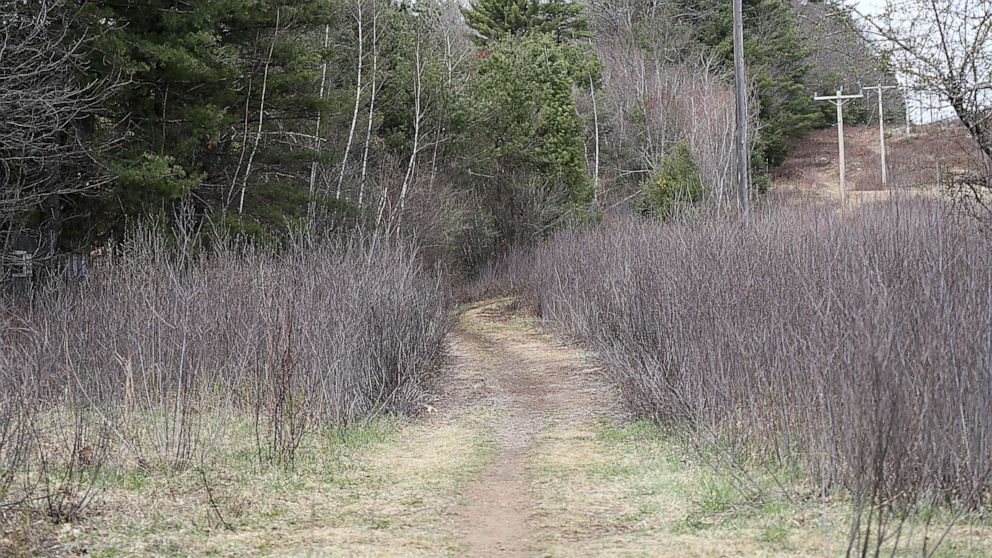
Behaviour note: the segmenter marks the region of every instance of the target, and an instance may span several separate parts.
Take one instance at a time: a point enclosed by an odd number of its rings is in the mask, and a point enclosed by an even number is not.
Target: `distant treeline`
[[[451,0],[411,3],[382,0],[148,0],[143,2],[0,0],[0,182],[0,239],[4,254],[24,239],[40,256],[87,248],[119,235],[128,221],[155,216],[170,220],[208,217],[233,233],[270,240],[295,227],[383,226],[420,239],[428,258],[465,268],[510,245],[540,236],[565,220],[582,219],[656,184],[666,159],[687,152],[702,184],[691,199],[724,201],[732,105],[727,87],[731,48],[729,3],[712,0],[597,0],[584,4],[560,0],[478,0],[466,8]],[[791,7],[787,0],[746,0],[747,56],[752,79],[757,139],[752,162],[759,173],[783,160],[790,147],[809,129],[825,122],[820,108],[809,103],[810,90],[850,78],[836,69],[857,67],[868,77],[887,71],[850,25],[819,34],[795,14],[822,3]],[[825,60],[811,55],[826,39],[857,48],[855,53]]]

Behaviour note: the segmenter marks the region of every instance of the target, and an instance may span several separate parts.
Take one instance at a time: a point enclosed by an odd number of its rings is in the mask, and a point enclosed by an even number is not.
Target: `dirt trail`
[[[199,480],[174,474],[127,477],[105,491],[100,513],[89,523],[62,526],[50,536],[71,556],[235,556],[516,557],[796,557],[834,555],[847,541],[846,502],[821,505],[816,498],[795,502],[775,497],[777,484],[767,484],[766,499],[757,505],[740,494],[731,482],[698,463],[683,444],[650,422],[625,420],[613,392],[581,349],[558,342],[536,321],[511,311],[510,300],[485,301],[465,308],[451,340],[453,363],[447,368],[437,408],[421,419],[384,419],[339,433],[333,440],[310,437],[294,470],[265,470],[261,475],[252,460],[240,457],[246,440],[237,434],[225,439],[231,452],[216,468],[213,498],[192,488]],[[943,556],[992,556],[992,535],[984,522],[956,526],[954,549]],[[0,533],[0,554],[7,555],[11,539]],[[234,529],[219,528],[213,518],[219,513]],[[54,552],[30,552],[17,555],[50,555]]]
[[[595,370],[576,349],[563,346],[512,313],[507,299],[481,303],[465,311],[453,339],[454,405],[483,405],[495,411],[494,429],[495,451],[492,465],[466,488],[464,502],[455,512],[457,528],[464,538],[470,556],[524,556],[532,554],[537,529],[535,501],[528,488],[527,475],[528,454],[539,442],[539,433],[549,428],[573,425],[609,415],[617,409],[609,391],[595,375]]]

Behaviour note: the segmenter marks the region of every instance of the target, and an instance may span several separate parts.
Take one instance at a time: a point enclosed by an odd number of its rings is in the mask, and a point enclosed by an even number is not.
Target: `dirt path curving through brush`
[[[60,525],[57,532],[30,535],[40,542],[45,535],[57,544],[58,552],[9,552],[25,543],[0,530],[0,555],[131,556],[363,556],[409,558],[471,557],[778,557],[833,556],[846,546],[849,526],[846,501],[787,500],[771,482],[765,486],[765,501],[751,502],[725,476],[712,471],[684,441],[650,422],[631,420],[620,411],[616,395],[584,350],[558,341],[538,321],[514,310],[511,299],[480,302],[463,308],[451,339],[452,365],[445,368],[436,404],[421,418],[388,417],[336,433],[330,440],[314,437],[294,470],[275,469],[262,472],[236,452],[216,468],[210,493],[197,492],[182,475],[147,472],[121,478],[103,492],[100,513],[90,522]],[[992,531],[985,521],[956,524],[946,556],[992,556]],[[238,452],[245,443],[236,433],[229,447]],[[231,528],[217,528],[216,515],[231,523]]]
[[[528,487],[528,456],[539,442],[539,433],[551,428],[572,426],[608,416],[617,409],[611,393],[597,376],[595,369],[576,348],[563,346],[528,320],[518,317],[511,309],[509,299],[479,303],[463,312],[453,339],[454,404],[484,405],[496,413],[493,424],[494,454],[492,464],[466,488],[464,503],[455,510],[457,529],[462,534],[469,556],[527,556],[533,554],[538,525],[534,499]]]

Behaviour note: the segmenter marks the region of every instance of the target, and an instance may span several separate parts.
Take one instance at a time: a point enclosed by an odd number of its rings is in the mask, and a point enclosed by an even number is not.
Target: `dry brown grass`
[[[30,530],[12,524],[0,544],[0,554],[19,552],[27,554],[115,556],[296,556],[332,554],[391,556],[426,556],[457,555],[461,543],[449,524],[450,509],[458,502],[463,485],[485,465],[490,453],[485,431],[485,412],[467,408],[450,419],[380,419],[366,426],[329,432],[324,436],[310,438],[301,451],[296,469],[257,466],[245,448],[250,446],[250,426],[246,423],[215,442],[215,458],[206,471],[194,470],[178,473],[105,465],[107,486],[82,520],[56,527],[46,523],[32,524]]]
[[[790,557],[842,555],[846,547],[850,505],[844,500],[789,500],[778,495],[759,503],[750,502],[724,478],[704,465],[686,458],[693,454],[677,439],[663,435],[653,423],[635,423],[619,426],[605,422],[589,422],[573,428],[548,430],[531,454],[531,482],[540,498],[538,515],[542,528],[540,551],[546,556],[645,556],[662,557],[771,556]],[[937,556],[954,557],[992,556],[992,528],[978,518],[957,523]],[[901,556],[921,555],[923,517],[914,519],[913,543],[900,549]],[[947,516],[939,516],[929,528],[938,534]]]
[[[979,150],[964,128],[951,122],[914,127],[910,135],[906,136],[902,127],[892,126],[887,127],[887,152],[890,187],[903,194],[920,195],[934,195],[938,193],[938,167],[942,174],[975,168],[982,164]],[[798,200],[836,204],[840,198],[838,171],[838,153],[836,127],[813,131],[790,155],[789,159],[772,173],[773,183],[770,199],[774,202],[794,202]],[[891,193],[882,188],[879,150],[878,127],[850,126],[845,128],[848,201],[852,205],[888,199]]]

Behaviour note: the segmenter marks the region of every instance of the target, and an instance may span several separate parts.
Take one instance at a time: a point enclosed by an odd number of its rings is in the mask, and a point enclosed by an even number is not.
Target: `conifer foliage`
[[[817,109],[811,104],[805,82],[809,66],[806,61],[809,48],[800,35],[796,16],[785,0],[743,0],[744,18],[745,58],[757,95],[759,115],[762,125],[757,139],[756,164],[762,167],[766,165],[777,166],[783,162],[789,149],[810,130],[818,120]],[[677,0],[691,21],[696,40],[730,67],[733,59],[732,16],[731,3],[718,0]]]
[[[466,22],[477,34],[474,38],[477,44],[482,45],[509,37],[519,37],[532,32],[551,34],[558,42],[589,36],[587,20],[583,14],[583,5],[569,0],[474,0],[469,7],[462,9]]]
[[[296,128],[313,117],[317,62],[321,54],[312,47],[314,41],[304,33],[329,20],[328,3],[317,0],[292,1],[270,0],[247,3],[242,0],[211,0],[193,3],[165,0],[140,3],[87,3],[84,8],[93,20],[104,22],[105,30],[94,53],[94,63],[105,72],[121,71],[131,82],[116,100],[115,112],[127,116],[129,139],[108,163],[118,179],[114,193],[99,200],[97,210],[112,217],[106,222],[117,223],[126,214],[161,210],[164,204],[193,192],[200,203],[220,211],[243,214],[246,203],[252,206],[260,178],[270,178],[266,162],[280,152],[283,178],[296,164],[285,159],[288,144],[271,133],[271,128]],[[265,189],[278,188],[281,180],[266,180]]]
[[[177,216],[220,224],[227,233],[279,243],[287,238],[287,229],[329,230],[360,225],[400,232],[478,262],[496,249],[542,235],[571,218],[589,216],[590,203],[609,190],[618,202],[629,197],[681,143],[691,152],[706,192],[691,199],[725,199],[725,92],[732,48],[729,3],[718,0],[586,0],[432,0],[428,2],[373,0],[153,0],[121,2],[0,1],[0,85],[0,240],[24,230],[50,253],[85,249],[122,236],[126,223],[148,219],[177,223]],[[746,53],[760,112],[754,166],[761,171],[782,161],[790,145],[821,120],[809,97],[807,55],[809,47],[786,0],[745,0]]]
[[[495,182],[487,195],[503,245],[531,239],[526,229],[546,230],[556,220],[576,207],[585,207],[593,197],[585,153],[585,130],[576,106],[576,89],[594,81],[598,72],[598,64],[592,50],[574,40],[586,35],[587,24],[582,5],[558,0],[539,2],[535,0],[480,0],[463,10],[467,24],[473,29],[481,60],[476,81],[476,100],[480,105],[488,131],[484,157],[491,162]],[[542,205],[538,216],[527,214],[526,208]]]

